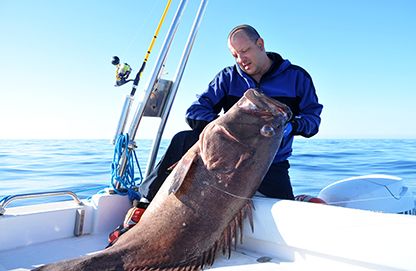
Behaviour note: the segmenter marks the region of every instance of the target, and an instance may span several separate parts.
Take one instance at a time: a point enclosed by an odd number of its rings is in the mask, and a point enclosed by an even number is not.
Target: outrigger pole
[[[168,99],[161,117],[161,122],[158,130],[156,139],[154,140],[151,152],[149,157],[145,176],[149,175],[154,167],[162,135],[172,106],[184,71],[186,65],[196,37],[203,16],[205,11],[208,0],[202,0],[199,7],[197,14],[194,20],[193,25],[183,52],[176,72],[174,77],[173,82]]]
[[[127,159],[136,147],[134,140],[141,120],[144,114],[146,107],[146,105],[150,98],[153,90],[160,79],[161,71],[165,63],[167,55],[186,5],[188,1],[186,0],[182,0],[180,3],[167,34],[163,44],[146,90],[144,94],[143,101],[139,106],[132,121],[128,134],[130,139],[127,147],[125,148],[120,160],[118,170],[118,175],[122,177],[125,172],[127,163]],[[202,17],[208,0],[202,0],[197,14],[180,63],[179,67],[175,76],[175,82],[172,84],[173,90],[169,93],[168,100],[164,106],[164,110],[161,116],[162,120],[158,132],[157,137],[153,144],[153,149],[151,153],[150,162],[147,168],[148,173],[153,167],[162,134],[177,90],[191,49]]]

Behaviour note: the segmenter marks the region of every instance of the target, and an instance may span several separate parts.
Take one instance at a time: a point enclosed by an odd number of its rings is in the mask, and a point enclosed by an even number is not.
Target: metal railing
[[[80,206],[84,205],[75,193],[71,191],[55,191],[51,192],[41,192],[35,193],[19,194],[10,196],[5,199],[0,205],[0,215],[3,215],[6,211],[6,207],[12,202],[18,200],[28,199],[39,198],[47,197],[64,196],[69,196]]]
[[[174,77],[172,86],[161,116],[161,122],[158,129],[157,134],[152,146],[150,155],[148,161],[146,173],[146,177],[150,174],[154,167],[161,140],[170,112],[172,106],[177,92],[190,54],[202,19],[208,2],[208,0],[201,0],[200,4],[191,29],[180,60]]]

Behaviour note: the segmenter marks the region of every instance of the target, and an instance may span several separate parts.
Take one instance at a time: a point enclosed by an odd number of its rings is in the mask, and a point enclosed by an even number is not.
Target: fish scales
[[[219,250],[230,256],[232,246],[242,237],[242,220],[247,216],[252,226],[252,204],[251,199],[266,173],[276,153],[281,142],[285,125],[292,115],[289,107],[270,98],[255,89],[249,89],[239,101],[227,112],[207,125],[201,134],[197,143],[182,157],[164,183],[136,226],[121,236],[113,246],[96,254],[40,267],[39,270],[159,270],[163,271],[184,270],[199,270],[212,265]]]

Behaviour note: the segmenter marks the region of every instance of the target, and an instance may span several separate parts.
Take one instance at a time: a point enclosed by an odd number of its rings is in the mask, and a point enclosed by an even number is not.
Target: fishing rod
[[[139,105],[133,118],[129,129],[126,135],[127,139],[123,148],[123,152],[119,155],[120,159],[117,165],[117,175],[122,177],[129,174],[130,168],[130,161],[133,153],[135,156],[135,148],[137,147],[134,140],[140,123],[143,116],[147,115],[148,103],[152,96],[158,97],[158,93],[165,93],[166,103],[156,105],[161,106],[161,110],[158,116],[161,117],[161,121],[156,139],[154,140],[147,170],[149,170],[153,167],[162,134],[176,93],[187,61],[199,26],[205,10],[208,0],[202,0],[194,21],[191,31],[177,70],[174,81],[162,80],[160,77],[162,68],[163,68],[171,45],[188,0],[181,0],[170,27],[167,33],[146,90],[144,93],[143,100]],[[116,191],[121,187],[122,183],[118,182],[116,185]],[[161,86],[166,83],[171,83],[167,89]],[[150,108],[154,105],[150,103]]]
[[[114,145],[119,135],[123,133],[134,96],[143,72],[146,66],[146,64],[152,51],[154,45],[164,21],[171,4],[172,0],[168,0],[153,36],[147,51],[140,69],[137,73],[134,80],[128,78],[132,70],[129,64],[125,63],[120,63],[120,60],[118,56],[114,56],[111,63],[116,66],[116,86],[121,86],[129,82],[133,81],[133,85],[130,94],[126,96],[122,111],[118,124],[115,135],[112,141]]]
[[[165,63],[169,49],[174,37],[188,0],[181,0],[167,33],[150,79],[148,83],[148,87],[144,93],[143,100],[139,105],[133,118],[132,123],[128,132],[126,135],[122,135],[127,117],[127,113],[131,105],[132,93],[134,94],[135,88],[133,87],[132,92],[126,99],[116,136],[114,142],[117,141],[115,150],[120,150],[116,156],[120,159],[118,160],[113,158],[112,171],[112,182],[116,192],[120,190],[123,186],[127,188],[127,192],[132,191],[125,185],[126,181],[130,183],[130,179],[133,179],[131,184],[135,184],[132,174],[134,166],[131,166],[132,154],[136,157],[135,152],[136,145],[134,141],[138,126],[145,111],[146,104],[151,96],[154,87],[160,78],[161,71]],[[134,185],[127,185],[131,187]],[[113,180],[117,180],[114,183]]]

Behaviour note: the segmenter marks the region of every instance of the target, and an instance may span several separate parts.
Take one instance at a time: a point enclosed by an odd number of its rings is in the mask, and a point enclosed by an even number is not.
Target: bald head
[[[270,68],[272,61],[268,57],[264,47],[264,42],[256,30],[252,27],[248,25],[241,25],[234,28],[230,33],[228,37],[228,46],[232,55],[237,63],[243,71],[251,76],[258,82],[264,73]]]
[[[249,25],[245,24],[234,27],[232,30],[231,30],[228,36],[228,40],[229,42],[233,40],[235,37],[243,33],[252,41],[255,42],[260,38],[260,36],[256,29],[253,27]]]

